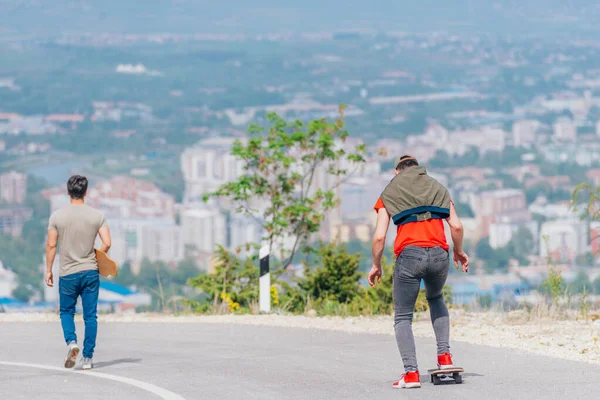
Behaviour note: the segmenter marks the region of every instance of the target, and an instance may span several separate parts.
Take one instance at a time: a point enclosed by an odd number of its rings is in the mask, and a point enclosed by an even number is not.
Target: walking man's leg
[[[427,273],[424,279],[427,298],[429,304],[431,320],[436,337],[438,360],[438,367],[452,367],[452,362],[450,356],[450,349],[449,340],[450,330],[449,313],[443,295],[443,289],[445,285],[448,273],[449,265],[448,253],[440,247],[431,248],[430,256],[430,260]]]
[[[418,370],[416,355],[416,350],[412,327],[414,308],[419,291],[420,286],[420,282],[424,268],[424,259],[426,252],[424,249],[409,247],[404,250],[397,259],[393,279],[393,293],[395,320],[395,333],[398,346],[404,365],[405,372],[413,372]]]
[[[79,352],[79,348],[77,344],[77,339],[74,318],[79,290],[79,274],[74,274],[59,278],[59,291],[60,313],[61,324],[63,331],[65,341],[68,347],[68,352],[65,361],[65,368],[74,368]]]
[[[98,271],[86,271],[82,278],[82,288],[81,295],[82,299],[83,315],[85,326],[85,335],[83,353],[84,361],[83,365],[84,369],[92,369],[92,360],[96,344],[97,330],[97,307],[99,291],[99,276]]]

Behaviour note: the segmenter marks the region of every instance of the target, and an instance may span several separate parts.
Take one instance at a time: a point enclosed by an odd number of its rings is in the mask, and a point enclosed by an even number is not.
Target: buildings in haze
[[[513,123],[512,130],[512,145],[515,147],[520,147],[530,149],[535,145],[537,137],[537,131],[540,125],[539,121],[533,120],[520,120]]]
[[[0,210],[0,233],[6,234],[15,237],[21,236],[24,224],[33,217],[33,210],[23,207],[17,206],[1,207]]]
[[[150,218],[146,219],[138,218],[108,218],[107,221],[112,237],[111,257],[120,265],[126,262],[130,262],[134,273],[138,272],[143,260],[156,261],[161,261],[171,264],[181,261],[184,257],[184,248],[181,240],[180,229],[172,219],[162,218]],[[98,237],[97,246],[101,243]]]
[[[589,235],[588,237],[589,222],[572,217],[570,218],[559,219],[546,222],[541,225],[539,242],[540,256],[545,257],[549,255],[554,261],[570,263],[575,261],[576,257],[586,253],[590,250]]]
[[[180,220],[181,226],[181,238],[184,246],[191,246],[193,251],[208,254],[212,254],[218,245],[226,246],[227,240],[226,233],[227,231],[225,215],[216,209],[198,209],[188,209],[181,212]]]
[[[15,204],[22,204],[25,202],[27,193],[27,175],[16,171],[11,171],[4,174],[0,175],[0,203]]]
[[[506,232],[515,232],[520,226],[531,222],[531,215],[528,209],[524,191],[520,189],[502,189],[498,190],[485,191],[474,197],[470,205],[475,214],[479,224],[481,238],[490,236],[490,232],[494,231],[493,236],[489,239],[495,241],[492,247],[501,247],[506,241],[507,237]]]
[[[203,195],[217,189],[221,184],[235,179],[243,172],[242,168],[243,164],[230,154],[232,146],[234,142],[235,138],[212,138],[201,141],[194,146],[184,150],[180,158],[181,162],[181,169],[185,182],[184,203],[188,202],[201,201]]]
[[[559,140],[563,141],[574,142],[577,137],[577,127],[574,122],[570,119],[565,117],[561,117],[556,120],[553,126],[554,137]]]

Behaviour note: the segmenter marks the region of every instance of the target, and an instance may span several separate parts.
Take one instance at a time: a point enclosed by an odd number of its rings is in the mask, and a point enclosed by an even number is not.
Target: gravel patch
[[[532,321],[526,313],[518,311],[506,313],[496,312],[472,313],[459,310],[451,310],[451,341],[457,341],[480,345],[516,349],[527,352],[588,363],[600,364],[600,320],[562,320],[538,318]],[[393,334],[393,320],[391,316],[369,317],[320,317],[271,315],[183,315],[179,316],[145,313],[143,314],[107,314],[99,316],[99,322],[138,323],[226,323],[275,326],[308,329],[322,329],[352,333]],[[19,322],[59,322],[58,314],[8,313],[0,315],[0,323]],[[413,325],[414,335],[421,337],[435,337],[427,314],[418,315]],[[81,315],[77,315],[76,319],[81,320]]]

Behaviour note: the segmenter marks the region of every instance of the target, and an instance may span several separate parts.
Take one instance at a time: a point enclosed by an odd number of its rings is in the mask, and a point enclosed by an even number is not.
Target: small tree
[[[251,258],[240,259],[234,254],[219,246],[215,256],[216,263],[214,272],[188,279],[188,284],[192,287],[200,289],[213,300],[213,308],[217,309],[220,304],[226,304],[230,312],[235,311],[241,307],[248,307],[254,301],[258,300],[258,284],[259,272]]]
[[[595,188],[588,184],[582,183],[576,187],[573,193],[571,203],[571,209],[575,211],[579,210],[578,202],[582,196],[588,199],[584,202],[585,206],[585,211],[582,216],[582,218],[588,218],[594,221],[600,221],[600,187]]]
[[[215,191],[204,196],[205,202],[212,198],[221,198],[231,201],[238,211],[257,220],[264,232],[263,242],[273,251],[276,244],[282,246],[284,239],[291,239],[291,249],[279,253],[284,268],[290,265],[297,250],[318,231],[327,211],[331,210],[339,203],[334,191],[350,173],[349,167],[357,167],[365,161],[366,145],[356,145],[350,152],[341,145],[349,138],[342,119],[343,111],[341,106],[340,117],[333,122],[321,119],[305,124],[299,121],[289,123],[275,113],[268,114],[268,120],[271,124],[269,130],[254,124],[250,127],[247,144],[236,140],[231,153],[243,163],[244,174],[234,181],[224,184]]]
[[[588,184],[582,183],[575,188],[571,202],[571,208],[574,212],[579,210],[579,201],[581,196],[588,199],[584,202],[585,206],[585,212],[583,212],[581,218],[593,221],[600,221],[600,187],[595,188]],[[595,257],[598,254],[592,254],[592,265]],[[591,240],[600,240],[598,237],[592,237]]]
[[[535,240],[531,232],[527,227],[521,226],[517,230],[507,246],[508,249],[511,256],[519,260],[520,263],[523,264],[528,263],[527,257],[535,252],[536,246]]]
[[[564,281],[561,270],[555,266],[550,253],[548,237],[547,236],[543,236],[547,253],[546,259],[547,259],[548,270],[548,274],[546,279],[542,282],[541,287],[543,291],[546,294],[550,296],[552,303],[555,307],[558,306],[559,298],[563,294],[564,286]]]
[[[311,270],[307,265],[305,278],[298,282],[300,289],[309,297],[313,299],[331,300],[341,303],[348,303],[353,300],[355,296],[359,294],[361,289],[359,281],[361,277],[359,270],[360,254],[351,254],[347,252],[343,244],[335,243],[330,243],[326,244],[321,244],[318,253],[320,259],[321,265]]]
[[[13,290],[12,295],[16,300],[23,302],[28,302],[33,295],[34,295],[34,291],[27,285],[21,283]]]

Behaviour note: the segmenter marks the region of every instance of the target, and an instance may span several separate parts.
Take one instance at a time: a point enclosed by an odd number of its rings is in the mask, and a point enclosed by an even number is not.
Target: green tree
[[[344,126],[341,106],[340,117],[332,123],[325,119],[315,120],[307,124],[300,121],[288,122],[273,112],[268,114],[269,130],[254,124],[249,129],[250,138],[245,144],[238,140],[234,145],[231,153],[243,163],[244,174],[236,180],[223,185],[214,192],[206,195],[204,199],[219,198],[230,201],[241,212],[256,219],[262,226],[264,234],[263,240],[272,252],[275,246],[290,237],[294,243],[291,250],[280,253],[284,268],[290,265],[297,250],[317,232],[326,212],[333,209],[338,203],[334,190],[350,174],[349,167],[359,167],[365,160],[366,145],[356,145],[350,152],[342,145],[349,135]],[[322,172],[332,179],[328,185],[327,179],[317,178]]]
[[[574,280],[568,286],[569,292],[574,294],[583,293],[584,291],[588,292],[593,290],[593,286],[589,279],[587,273],[583,270],[579,270]]]
[[[198,275],[199,271],[195,261],[191,258],[187,258],[178,263],[175,270],[172,273],[172,279],[175,284],[183,285],[187,283],[188,279],[189,279]]]
[[[114,282],[120,285],[129,286],[136,283],[136,278],[131,269],[130,261],[126,261],[123,265],[119,267],[118,275],[113,278]]]
[[[580,202],[581,198],[583,198],[584,210],[581,217],[595,221],[600,220],[600,187],[596,188],[583,182],[576,187],[572,195],[572,210],[578,211],[582,208]]]
[[[360,282],[359,263],[360,255],[348,253],[343,244],[335,243],[322,244],[317,252],[322,264],[315,268],[310,268],[306,264],[305,277],[297,284],[306,296],[315,299],[336,301],[340,303],[347,303],[353,300],[356,295],[360,292]]]
[[[590,252],[588,252],[584,254],[576,257],[576,264],[579,266],[587,267],[592,266],[594,266],[595,262],[595,258],[593,254]]]
[[[368,295],[370,297],[368,305],[370,306],[372,314],[390,314],[393,310],[393,296],[392,298],[393,275],[395,268],[395,264],[393,261],[389,263],[387,261],[387,256],[382,261],[382,275],[381,282],[377,284],[375,288],[367,288],[365,291]],[[418,308],[416,304],[414,308]]]
[[[214,307],[218,307],[218,305],[225,302],[229,303],[229,311],[235,311],[236,307],[231,305],[237,304],[237,307],[248,307],[258,299],[258,286],[259,270],[253,262],[252,258],[248,257],[241,259],[221,246],[219,246],[215,254],[216,263],[214,272],[208,274],[204,274],[188,279],[188,283],[191,287],[202,290],[212,301]]]
[[[451,167],[453,164],[453,160],[446,151],[442,150],[437,150],[434,157],[429,161],[430,166],[436,168],[440,168]]]
[[[477,244],[475,248],[475,254],[479,259],[484,260],[489,260],[493,258],[494,256],[495,251],[494,250],[491,246],[489,242],[489,238],[483,238],[477,242]]]
[[[462,218],[472,218],[475,216],[473,211],[470,205],[466,203],[457,202],[456,204],[455,202],[455,209],[458,215]]]
[[[594,293],[598,295],[599,293],[600,295],[600,277],[598,278],[596,278],[592,283],[591,288],[592,288]]]
[[[528,262],[527,257],[534,253],[536,246],[535,240],[531,231],[527,228],[522,226],[518,228],[508,245],[508,249],[511,256],[517,259],[522,264],[527,264]]]
[[[28,302],[33,295],[35,293],[29,285],[20,284],[13,290],[12,294],[13,298],[14,298],[19,301],[24,302]]]
[[[484,268],[490,272],[498,270],[503,271],[507,270],[511,255],[508,246],[496,249],[493,249],[489,243],[489,238],[484,238],[478,242],[475,248],[475,255],[484,262]]]

